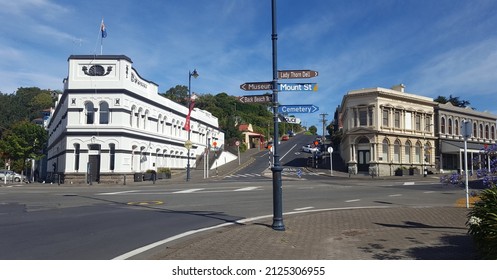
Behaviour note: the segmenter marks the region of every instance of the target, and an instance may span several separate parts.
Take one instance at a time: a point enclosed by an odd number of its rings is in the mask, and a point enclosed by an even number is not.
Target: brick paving
[[[286,231],[276,231],[271,229],[272,218],[239,225],[233,225],[201,233],[166,244],[154,255],[149,259],[178,260],[219,260],[223,259],[238,260],[297,260],[302,259],[311,260],[315,259],[338,260],[468,260],[477,259],[471,238],[467,233],[466,221],[467,209],[454,207],[436,208],[425,207],[421,208],[379,208],[336,210],[288,215],[284,217]]]

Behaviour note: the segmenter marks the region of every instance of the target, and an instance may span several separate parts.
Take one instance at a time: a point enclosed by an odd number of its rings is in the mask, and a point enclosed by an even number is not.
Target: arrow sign
[[[272,96],[270,95],[252,95],[248,96],[243,96],[239,97],[239,101],[242,103],[264,103],[271,102],[272,100]]]
[[[314,113],[318,111],[319,109],[320,108],[314,105],[280,105],[277,112],[285,114],[287,113],[289,114],[298,113]]]
[[[318,87],[317,83],[279,83],[278,86],[278,90],[281,91],[317,91]]]
[[[281,79],[301,79],[317,77],[318,76],[318,72],[317,71],[309,70],[280,70],[282,71],[278,71],[278,78]]]
[[[240,85],[240,89],[247,91],[262,90],[272,90],[273,88],[273,82],[251,82],[249,83],[245,83]]]

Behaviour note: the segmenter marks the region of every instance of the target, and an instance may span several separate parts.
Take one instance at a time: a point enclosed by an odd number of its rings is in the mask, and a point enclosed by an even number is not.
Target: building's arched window
[[[453,134],[452,123],[452,119],[448,119],[448,134],[451,135]]]
[[[136,116],[136,125],[138,129],[140,127],[140,123],[141,115],[145,114],[143,113],[143,109],[141,107],[140,109],[139,107],[138,112]]]
[[[482,139],[483,139],[483,124],[480,124],[479,127],[479,133],[480,131],[479,136],[480,134],[479,138]]]
[[[411,145],[410,141],[407,141],[405,145],[405,161],[403,162],[407,163],[411,163]]]
[[[74,168],[76,172],[79,170],[80,154],[80,144],[74,144]]]
[[[399,161],[400,163],[400,141],[398,140],[397,139],[394,143],[394,150],[393,157],[393,161],[398,163]]]
[[[415,148],[415,156],[414,158],[415,162],[420,163],[422,162],[421,157],[422,156],[421,153],[421,143],[417,142]]]
[[[86,123],[87,124],[93,124],[94,122],[94,106],[92,102],[87,102],[85,105]]]
[[[459,130],[459,121],[456,119],[454,122],[455,135],[460,135]]]
[[[384,139],[382,143],[382,157],[384,162],[389,162],[389,144],[387,139]]]
[[[475,121],[473,124],[473,137],[478,137],[477,129],[477,125]]]
[[[162,118],[163,118],[161,114],[160,113],[157,121],[157,128],[156,130],[158,133],[161,132],[161,128],[163,133],[164,132],[163,130],[163,126],[164,122]]]
[[[110,149],[109,156],[109,161],[110,163],[109,168],[112,172],[113,171],[115,170],[115,144],[111,143],[110,145],[109,143],[109,151]]]
[[[131,108],[130,121],[129,123],[130,127],[133,127],[133,119],[136,113],[137,113],[136,110],[136,106],[134,106]]]
[[[441,127],[441,133],[444,134],[446,133],[445,124],[446,126],[445,122],[445,118],[443,116],[441,119],[441,125],[440,123]]]
[[[148,128],[148,122],[149,114],[149,110],[146,110],[143,116],[142,115],[143,121],[143,128],[146,129]]]
[[[102,102],[100,103],[99,114],[99,123],[102,124],[108,124],[109,122],[109,106],[107,102]]]
[[[489,131],[489,127],[488,123],[485,127],[485,139],[490,139]]]
[[[494,140],[495,140],[495,128],[492,124],[491,129],[491,139]]]

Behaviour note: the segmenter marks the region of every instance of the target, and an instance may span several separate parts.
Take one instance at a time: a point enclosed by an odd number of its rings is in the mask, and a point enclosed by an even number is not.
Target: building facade
[[[188,113],[188,108],[163,97],[158,94],[158,85],[141,77],[133,67],[131,59],[122,55],[82,55],[68,57],[69,69],[68,76],[64,81],[64,89],[57,102],[48,125],[49,136],[48,151],[48,172],[63,174],[66,182],[116,182],[124,180],[125,176],[132,178],[133,174],[164,167],[175,169],[185,169],[189,156],[191,168],[195,167],[195,161],[212,145],[219,147],[224,146],[224,134],[219,128],[218,119],[209,112],[195,108],[191,113],[190,129],[190,138],[192,145],[189,151],[185,146],[189,133],[184,127]]]
[[[475,166],[473,163],[477,164],[483,162],[480,152],[484,145],[491,145],[496,143],[496,124],[497,116],[486,112],[479,112],[469,107],[463,108],[454,106],[450,103],[446,104],[437,104],[435,108],[436,119],[437,155],[437,168],[442,173],[451,173],[457,171],[465,170],[464,157],[464,144],[463,131],[462,127],[464,122],[469,122],[469,137],[467,140],[468,162],[468,170],[473,172],[482,166]]]
[[[406,93],[402,84],[391,89],[381,88],[373,88],[350,91],[343,97],[339,110],[338,117],[342,127],[343,138],[340,147],[340,155],[349,168],[349,172],[355,174],[359,172],[373,174],[377,176],[387,176],[392,175],[399,170],[412,170],[412,172],[420,173],[424,170],[434,168],[435,164],[435,156],[434,109],[435,103],[432,98]]]

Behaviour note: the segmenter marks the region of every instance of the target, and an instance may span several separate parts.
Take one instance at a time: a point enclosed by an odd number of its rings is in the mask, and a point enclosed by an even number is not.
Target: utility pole
[[[320,120],[322,123],[322,132],[323,130],[322,137],[322,142],[325,143],[325,132],[326,120],[327,122],[326,117],[329,114],[323,113],[319,115],[322,117],[322,120]]]

